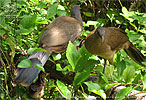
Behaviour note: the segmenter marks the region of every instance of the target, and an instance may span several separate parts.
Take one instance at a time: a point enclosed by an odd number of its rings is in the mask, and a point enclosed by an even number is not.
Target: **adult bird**
[[[26,68],[20,68],[19,67],[18,72],[14,80],[14,82],[20,83],[21,85],[25,86],[29,86],[37,76],[40,72],[42,70],[35,68],[34,69],[34,65],[39,64],[41,64],[43,67],[46,62],[48,58],[53,52],[56,53],[61,53],[65,51],[69,42],[69,41],[74,42],[79,37],[82,32],[82,20],[80,12],[80,6],[78,5],[74,5],[72,8],[71,12],[71,16],[62,16],[58,17],[54,20],[53,20],[51,24],[49,24],[45,32],[41,35],[39,43],[39,47],[44,49],[48,52],[36,52],[31,54],[28,58],[29,59],[30,59],[32,63],[32,67]]]
[[[144,66],[146,66],[142,64],[142,62],[146,62],[146,59],[144,55],[130,42],[128,37],[124,31],[120,29],[113,27],[98,27],[98,28],[90,33],[85,40],[85,46],[87,50],[88,51],[93,54],[97,55],[105,59],[105,64],[107,59],[111,65],[112,63],[113,65],[113,58],[115,54],[116,53],[122,49],[124,49],[128,56],[133,60],[140,65]],[[103,73],[105,69],[105,65],[104,68]]]

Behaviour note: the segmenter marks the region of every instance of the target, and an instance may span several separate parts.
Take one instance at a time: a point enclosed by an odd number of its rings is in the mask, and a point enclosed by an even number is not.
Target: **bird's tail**
[[[18,72],[15,79],[14,78],[14,82],[20,83],[21,85],[25,86],[29,86],[38,75],[39,74],[41,70],[33,67],[35,66],[33,65],[40,64],[41,64],[43,67],[46,62],[49,56],[46,52],[34,52],[36,53],[32,53],[29,57],[28,59],[30,59],[32,63],[32,67],[24,68],[18,68]]]
[[[125,51],[131,59],[132,59],[137,63],[140,65],[144,66],[145,68],[146,66],[146,65],[142,64],[142,62],[146,62],[146,58],[136,47],[132,44],[127,48],[129,49],[124,49]]]

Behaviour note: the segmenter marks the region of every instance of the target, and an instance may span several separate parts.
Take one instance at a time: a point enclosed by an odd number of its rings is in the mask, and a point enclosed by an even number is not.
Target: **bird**
[[[118,28],[112,27],[98,27],[98,28],[94,30],[87,36],[82,44],[83,45],[84,43],[86,50],[92,54],[97,55],[105,59],[105,64],[106,62],[107,59],[111,65],[112,63],[113,65],[113,58],[116,53],[122,49],[124,49],[124,50],[130,58],[140,65],[146,67],[142,62],[146,62],[146,58],[145,57],[130,41],[127,35],[126,36],[126,32]],[[104,66],[103,72],[104,74],[105,66],[105,65]]]
[[[31,55],[27,58],[31,60],[32,64],[32,66],[27,68],[18,68],[18,71],[16,76],[14,80],[15,84],[16,83],[22,84],[21,85],[26,87],[33,83],[34,79],[37,77],[41,70],[33,67],[35,66],[33,65],[40,64],[43,66],[45,65],[46,61],[47,61],[49,56],[53,53],[61,53],[65,51],[69,42],[70,41],[74,43],[75,40],[78,39],[82,32],[83,28],[81,15],[80,10],[80,6],[78,5],[73,5],[71,11],[71,16],[60,16],[58,17],[50,23],[44,32],[41,36],[39,42],[39,48],[42,48],[46,50],[46,52],[35,52],[31,54]]]

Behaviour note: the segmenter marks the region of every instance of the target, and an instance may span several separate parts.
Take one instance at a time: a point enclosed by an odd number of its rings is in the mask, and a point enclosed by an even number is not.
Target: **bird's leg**
[[[106,65],[106,61],[108,60],[104,59],[104,64],[103,73],[104,75]]]

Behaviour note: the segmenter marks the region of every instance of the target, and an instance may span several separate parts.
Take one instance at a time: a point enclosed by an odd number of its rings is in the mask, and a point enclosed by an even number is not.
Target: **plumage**
[[[24,68],[19,69],[18,72],[14,81],[23,85],[24,86],[30,86],[28,85],[32,84],[33,80],[37,77],[41,70],[34,67],[35,64],[41,64],[43,67],[44,65],[48,59],[48,58],[53,52],[57,53],[61,53],[66,50],[67,46],[69,42],[69,41],[74,42],[79,37],[82,32],[82,23],[80,11],[80,6],[76,5],[72,6],[71,17],[67,16],[62,16],[58,17],[54,20],[53,20],[51,24],[49,24],[45,32],[41,35],[39,43],[41,49],[42,48],[44,49],[48,52],[37,52],[30,55],[28,59],[30,59],[32,62],[32,67]]]
[[[130,57],[132,59],[137,63],[143,66],[146,66],[142,64],[142,62],[146,62],[146,60],[143,54],[130,42],[128,37],[124,31],[120,29],[113,27],[98,27],[98,28],[90,33],[85,40],[85,46],[87,50],[91,53],[99,56],[107,60],[112,64],[113,64],[113,58],[115,54],[116,53],[122,49],[124,49],[126,52]],[[102,40],[103,39],[105,40]]]

